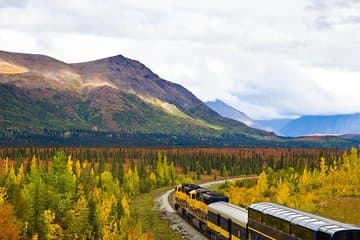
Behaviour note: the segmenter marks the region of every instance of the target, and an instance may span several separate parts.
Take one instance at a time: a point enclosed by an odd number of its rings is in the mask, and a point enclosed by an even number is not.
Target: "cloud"
[[[249,2],[230,0],[225,5],[213,0],[195,1],[138,0],[132,1],[96,0],[51,1],[30,0],[19,7],[3,7],[5,2],[0,2],[0,45],[4,50],[47,54],[67,62],[85,61],[120,54],[141,61],[164,79],[182,84],[202,100],[222,99],[255,118],[267,118],[308,114],[318,114],[352,112],[360,110],[360,100],[356,97],[354,89],[360,89],[357,79],[360,68],[358,61],[360,52],[359,1],[318,0],[308,1],[297,1],[279,0],[270,2],[257,0]]]
[[[11,7],[16,8],[20,8],[25,7],[25,6],[27,2],[27,0],[0,0],[0,8],[9,8]]]
[[[305,10],[309,10],[314,12],[317,16],[314,21],[314,25],[320,30],[328,30],[337,27],[345,25],[355,25],[360,23],[360,12],[359,14],[360,6],[360,1],[356,0],[341,0],[343,1],[335,0],[322,1],[320,0],[312,0],[310,4],[305,7]]]

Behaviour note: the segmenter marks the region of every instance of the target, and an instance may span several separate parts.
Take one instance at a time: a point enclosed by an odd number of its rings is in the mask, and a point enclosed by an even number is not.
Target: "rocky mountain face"
[[[247,126],[251,126],[254,125],[254,121],[248,116],[244,113],[240,111],[235,108],[230,106],[222,101],[218,99],[214,100],[216,101],[209,101],[205,103],[213,110],[221,115],[221,116],[241,122],[247,125]]]
[[[250,143],[258,144],[269,139],[278,139],[275,135],[248,127],[244,124],[222,117],[211,109],[182,86],[162,79],[140,62],[126,58],[120,55],[99,60],[82,63],[68,64],[46,56],[41,55],[14,53],[0,51],[0,138],[6,143],[8,139],[30,141],[36,141],[41,138],[45,141],[63,141],[75,138],[81,141],[87,138],[91,140],[102,137],[106,140],[116,145],[121,139],[125,143],[124,136],[135,143],[145,141],[160,145],[177,145],[197,143],[201,145],[211,145],[220,141],[220,145]]]

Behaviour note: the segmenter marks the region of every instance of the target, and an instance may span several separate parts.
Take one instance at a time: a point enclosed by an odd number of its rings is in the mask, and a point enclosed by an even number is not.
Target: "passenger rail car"
[[[360,240],[360,228],[349,224],[342,223],[337,221],[312,214],[272,203],[258,203],[250,205],[248,212],[248,232],[249,236],[253,235],[261,237],[260,239],[274,239],[285,240],[296,239],[319,240]]]
[[[243,240],[247,239],[247,231],[248,213],[246,209],[224,202],[218,202],[208,205],[208,218],[207,225],[208,229],[207,234],[211,239],[228,239],[237,240],[241,239]]]
[[[175,187],[175,208],[207,236],[211,239],[216,240],[298,240],[302,239],[309,240],[360,240],[360,228],[353,225],[343,223],[330,219],[272,203],[256,203],[249,206],[248,210],[228,203],[228,198],[217,193],[212,192],[193,184],[182,184]]]

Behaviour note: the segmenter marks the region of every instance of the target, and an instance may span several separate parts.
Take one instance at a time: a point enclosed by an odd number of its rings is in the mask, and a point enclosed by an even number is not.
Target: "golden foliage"
[[[334,198],[339,199],[360,199],[360,159],[357,148],[352,148],[350,152],[345,152],[340,160],[335,160],[331,163],[327,162],[325,158],[321,158],[319,162],[319,169],[310,170],[306,167],[300,175],[293,169],[281,170],[277,172],[271,172],[268,176],[264,171],[260,175],[257,184],[249,188],[243,187],[237,187],[233,184],[228,184],[223,192],[229,197],[231,202],[238,205],[246,207],[255,202],[267,201],[271,201],[297,208],[306,211],[324,213],[318,209],[327,209],[326,204],[333,204],[327,200]],[[353,213],[349,222],[359,224],[358,213]],[[335,213],[334,217],[338,217]]]
[[[19,224],[15,217],[14,213],[13,208],[10,204],[4,204],[0,206],[0,240],[13,240],[20,239],[20,229]]]
[[[124,210],[125,216],[130,217],[130,208],[129,203],[126,197],[125,196],[122,198],[121,205],[122,203],[122,207]]]
[[[46,226],[47,230],[47,239],[58,239],[62,237],[63,230],[62,230],[61,226],[55,223],[54,222],[55,217],[55,213],[50,210],[45,210],[43,214],[44,222]]]

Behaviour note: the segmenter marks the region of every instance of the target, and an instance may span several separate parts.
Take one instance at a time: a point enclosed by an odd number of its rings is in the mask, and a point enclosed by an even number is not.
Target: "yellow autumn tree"
[[[15,213],[11,204],[7,203],[6,198],[6,189],[1,187],[0,188],[0,240],[13,240],[20,239],[20,229],[19,224],[15,216]]]
[[[256,187],[255,186],[255,190],[254,188],[256,194],[260,196],[265,194],[266,190],[267,192],[269,188],[268,184],[267,175],[264,170],[259,176]]]
[[[287,182],[285,181],[280,181],[278,190],[276,194],[276,201],[281,204],[286,204],[288,201],[290,194],[290,188]]]
[[[55,213],[50,210],[45,210],[42,216],[44,220],[44,223],[46,227],[47,231],[46,238],[51,240],[54,239],[61,239],[63,234],[63,231],[60,225],[54,223],[55,217]]]

